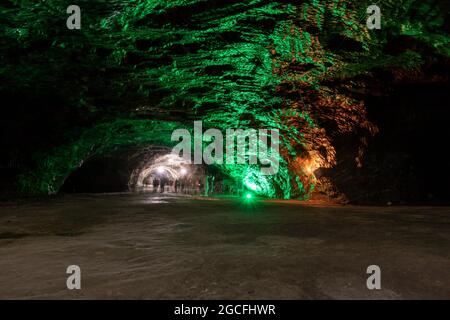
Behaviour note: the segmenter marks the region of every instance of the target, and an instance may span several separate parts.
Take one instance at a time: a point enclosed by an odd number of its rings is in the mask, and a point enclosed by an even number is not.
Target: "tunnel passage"
[[[201,187],[205,185],[205,169],[199,165],[192,165],[183,159],[170,153],[170,149],[166,147],[156,146],[124,146],[116,149],[105,154],[95,156],[87,160],[76,170],[68,176],[59,192],[68,193],[91,193],[114,192],[139,191],[146,190],[146,187],[151,187],[154,180],[164,181],[166,186],[170,187],[174,186],[177,180],[187,180],[186,184],[197,185]]]
[[[194,168],[189,162],[173,154],[166,154],[154,157],[151,161],[146,161],[144,162],[134,170],[130,178],[129,187],[136,188],[151,186],[154,180],[173,180],[171,181],[179,180],[192,175]]]
[[[172,192],[196,194],[204,193],[205,191],[210,192],[204,188],[208,186],[208,171],[203,165],[194,165],[182,158],[174,154],[166,153],[155,155],[152,159],[143,161],[133,170],[128,183],[129,189],[135,191]]]

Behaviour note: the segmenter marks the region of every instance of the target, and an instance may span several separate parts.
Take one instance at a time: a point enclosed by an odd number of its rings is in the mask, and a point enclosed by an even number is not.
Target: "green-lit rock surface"
[[[374,194],[384,187],[394,172],[405,165],[402,154],[394,152],[388,166],[372,169],[366,165],[390,157],[389,151],[380,143],[372,145],[373,139],[388,140],[396,125],[383,120],[391,116],[389,109],[380,115],[376,105],[391,103],[392,92],[405,83],[436,84],[443,93],[448,86],[449,29],[448,8],[444,1],[381,1],[382,29],[369,31],[366,27],[368,1],[262,1],[199,1],[76,1],[82,11],[82,30],[67,30],[66,25],[66,8],[72,1],[5,1],[0,6],[1,49],[0,72],[0,95],[8,112],[3,129],[3,167],[9,170],[13,184],[5,192],[44,194],[58,192],[67,177],[93,155],[106,153],[121,145],[154,145],[171,146],[170,135],[175,128],[192,128],[194,120],[202,120],[205,128],[278,128],[282,138],[280,170],[276,176],[261,177],[256,166],[219,166],[223,172],[257,190],[262,196],[307,199],[313,190],[346,197],[350,200],[390,200]],[[423,110],[410,112],[405,108],[398,117],[412,113],[414,124],[420,124]],[[398,195],[408,180],[402,177],[398,187],[390,186],[392,195]],[[439,123],[441,115],[436,113],[436,119],[427,119]],[[430,133],[429,124],[425,124],[424,134]]]

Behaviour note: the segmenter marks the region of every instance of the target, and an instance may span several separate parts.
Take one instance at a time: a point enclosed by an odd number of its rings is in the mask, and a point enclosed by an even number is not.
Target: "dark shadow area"
[[[127,153],[117,151],[111,154],[96,157],[87,161],[76,171],[69,175],[61,189],[60,192],[71,193],[86,193],[109,192],[121,192],[128,191],[128,179],[134,167],[133,162],[128,160]]]
[[[355,153],[354,146],[348,139],[336,140],[338,165],[334,168],[322,171],[329,176],[338,187],[352,203],[409,204],[448,204],[450,197],[450,162],[447,157],[447,148],[450,137],[450,131],[448,127],[448,120],[450,116],[450,110],[447,105],[450,100],[450,89],[447,83],[413,83],[403,82],[397,85],[390,85],[386,89],[391,92],[387,95],[369,95],[364,98],[368,111],[370,120],[374,122],[379,129],[379,133],[369,143],[363,159],[363,166],[358,168],[353,157]]]

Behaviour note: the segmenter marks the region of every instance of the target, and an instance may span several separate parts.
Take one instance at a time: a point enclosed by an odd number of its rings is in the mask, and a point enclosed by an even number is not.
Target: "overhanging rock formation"
[[[92,156],[107,153],[119,146],[130,145],[146,147],[150,145],[171,147],[170,134],[175,128],[192,128],[193,120],[202,120],[206,128],[277,128],[282,136],[280,172],[266,179],[259,176],[257,166],[218,166],[224,173],[253,186],[264,196],[307,199],[314,189],[330,194],[347,194],[350,199],[373,199],[373,191],[367,188],[362,195],[346,187],[354,185],[358,188],[373,171],[364,171],[367,160],[365,151],[379,131],[379,125],[368,109],[373,97],[387,97],[392,93],[388,88],[409,82],[448,84],[448,59],[448,16],[444,1],[386,1],[382,3],[383,25],[381,30],[366,30],[367,1],[238,1],[230,0],[142,1],[77,1],[82,10],[82,28],[78,31],[65,28],[67,1],[32,2],[8,1],[1,5],[2,51],[1,94],[21,130],[8,127],[4,147],[8,159],[34,158],[27,162],[17,160],[15,181],[23,193],[56,193],[68,176]]]

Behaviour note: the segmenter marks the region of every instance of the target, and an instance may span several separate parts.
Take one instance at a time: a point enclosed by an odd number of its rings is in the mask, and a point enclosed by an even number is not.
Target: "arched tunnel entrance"
[[[193,165],[184,159],[176,155],[169,153],[158,154],[150,160],[145,160],[137,167],[132,172],[128,183],[129,189],[135,191],[170,192],[196,194],[201,194],[208,193],[210,190],[205,190],[205,186],[208,182],[208,174],[206,169],[200,165]]]
[[[101,155],[97,155],[88,159],[76,170],[69,175],[60,189],[60,193],[86,193],[131,192],[165,192],[189,194],[193,195],[197,194],[208,195],[214,193],[239,193],[239,186],[230,178],[225,175],[218,169],[213,166],[195,165],[176,155],[172,154],[170,148],[159,146],[123,146]]]

